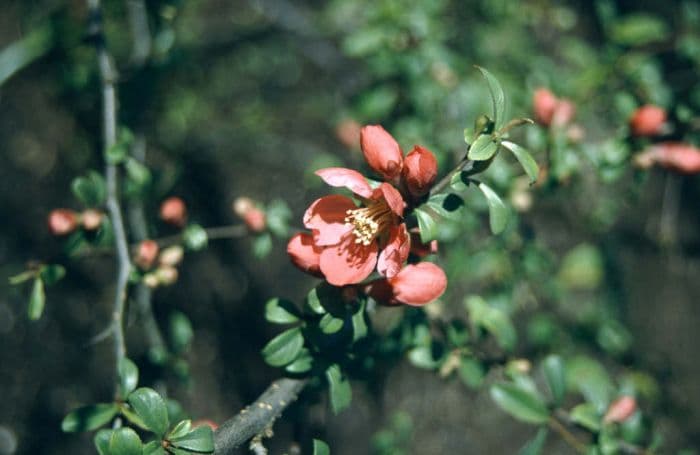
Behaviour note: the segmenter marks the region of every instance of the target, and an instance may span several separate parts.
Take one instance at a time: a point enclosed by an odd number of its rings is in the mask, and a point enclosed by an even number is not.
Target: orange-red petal
[[[392,212],[399,217],[402,217],[406,204],[400,192],[391,185],[385,182],[382,182],[379,187],[374,190],[372,198],[376,200],[380,198],[384,198]]]
[[[367,198],[371,197],[372,193],[372,189],[363,175],[356,171],[351,169],[335,167],[336,168],[326,168],[315,171],[315,174],[322,178],[328,185],[335,187],[345,187],[349,189],[354,193],[360,196]]]
[[[422,262],[414,265],[408,265],[395,276],[387,281],[391,286],[394,299],[399,302],[409,305],[416,306],[420,306],[428,303],[440,297],[445,291],[447,284],[447,279],[445,274],[441,268],[434,264],[429,262]]]
[[[379,255],[377,263],[377,271],[382,275],[391,278],[399,273],[403,264],[408,258],[411,243],[409,234],[404,223],[401,223],[400,225],[392,227],[390,231],[388,243],[384,248]]]
[[[652,149],[652,159],[660,166],[679,173],[688,174],[695,174],[700,173],[700,149],[688,144],[671,142],[667,142],[656,145]]]
[[[434,183],[437,176],[438,167],[436,158],[431,151],[423,147],[416,145],[408,154],[404,161],[403,175],[409,191],[412,195],[417,197],[422,196],[428,192]]]
[[[315,246],[311,234],[305,233],[300,233],[293,236],[288,243],[287,248],[287,252],[293,264],[303,271],[318,276],[322,276],[320,269],[320,257],[321,249]]]
[[[361,148],[368,165],[376,172],[383,176],[388,181],[393,180],[400,175],[403,164],[403,155],[399,145],[393,137],[380,125],[369,125],[362,128],[361,133]]]
[[[311,204],[305,213],[303,219],[305,227],[312,230],[314,234],[314,240],[317,246],[332,245],[339,243],[342,237],[352,230],[352,225],[345,223],[346,211],[355,209],[356,205],[350,198],[340,195],[330,195],[319,198]]]
[[[355,243],[355,237],[352,235],[347,235],[338,245],[327,247],[322,250],[320,257],[320,269],[329,283],[335,286],[341,286],[359,283],[371,274],[376,264],[378,249],[377,242],[373,242],[366,246],[360,243]]]

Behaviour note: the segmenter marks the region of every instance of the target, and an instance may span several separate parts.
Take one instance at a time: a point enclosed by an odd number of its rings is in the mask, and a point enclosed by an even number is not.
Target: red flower
[[[632,134],[636,136],[653,136],[660,133],[667,117],[666,111],[661,107],[653,105],[644,105],[635,110],[629,121]]]
[[[433,263],[422,262],[417,264],[407,266],[394,276],[373,281],[367,287],[366,292],[377,301],[390,304],[405,304],[415,306],[420,306],[431,302],[440,297],[446,289],[447,279],[442,269]]]
[[[55,209],[50,212],[48,219],[48,224],[51,234],[59,236],[68,234],[74,231],[78,225],[78,217],[75,211],[68,209]]]
[[[187,221],[187,209],[183,200],[178,197],[170,197],[161,203],[160,212],[160,218],[167,223],[180,227],[184,227]]]
[[[646,169],[655,164],[661,167],[683,174],[695,174],[700,173],[700,149],[686,143],[672,142],[663,142],[655,145],[646,150],[635,157],[635,164],[640,167]]]

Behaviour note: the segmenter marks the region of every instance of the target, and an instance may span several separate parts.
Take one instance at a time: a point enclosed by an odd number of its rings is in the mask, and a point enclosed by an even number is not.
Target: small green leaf
[[[365,337],[368,331],[368,327],[365,318],[365,310],[366,304],[364,300],[362,300],[356,311],[352,316],[353,337],[353,341],[355,342]]]
[[[325,314],[326,310],[321,303],[320,298],[318,294],[319,285],[311,290],[308,294],[306,302],[308,307],[316,314],[321,315]]]
[[[597,361],[589,357],[579,356],[567,361],[566,366],[566,371],[567,381],[570,388],[578,390],[587,400],[595,405],[597,411],[601,413],[605,411],[611,399],[614,390],[614,386],[605,368]]]
[[[104,179],[100,174],[95,171],[91,171],[84,177],[78,177],[73,180],[71,186],[72,191],[76,198],[83,204],[88,207],[95,207],[103,205],[106,199],[106,184]]]
[[[494,336],[499,345],[506,350],[512,350],[515,346],[517,339],[517,333],[509,316],[503,310],[488,305],[484,299],[478,296],[470,296],[465,299],[465,304],[469,312],[472,323],[477,326],[481,327]]]
[[[289,232],[289,221],[292,215],[292,213],[285,201],[277,199],[269,203],[266,209],[266,221],[267,229],[275,235],[275,236],[283,238],[288,236]]]
[[[502,141],[501,144],[507,149],[512,152],[523,168],[530,179],[531,183],[535,183],[537,181],[539,173],[539,168],[536,162],[532,156],[524,147],[509,141]]]
[[[534,438],[530,441],[523,447],[522,447],[518,453],[518,455],[538,455],[542,454],[543,449],[547,439],[548,431],[546,427],[541,427],[538,431]]]
[[[213,453],[214,449],[213,431],[209,425],[203,425],[197,427],[182,437],[169,439],[172,445],[178,448],[199,453]]]
[[[505,109],[506,101],[504,92],[500,83],[489,71],[481,67],[477,66],[477,68],[482,74],[486,80],[492,100],[493,110],[493,121],[495,124],[497,130],[500,127],[504,120],[505,114]]]
[[[61,425],[62,431],[69,432],[92,431],[111,421],[113,417],[117,414],[119,409],[117,405],[113,403],[101,403],[80,407],[70,412],[63,420]]]
[[[469,387],[476,388],[481,386],[485,377],[485,373],[483,365],[476,359],[468,357],[463,357],[460,362],[460,365],[458,370],[458,374],[463,383]]]
[[[174,311],[170,316],[169,325],[170,329],[169,333],[172,346],[175,353],[184,353],[190,345],[194,335],[194,333],[191,322],[187,316],[178,311]]]
[[[146,166],[135,159],[129,158],[125,164],[126,173],[129,178],[138,188],[142,188],[149,184],[151,180],[151,174],[150,170]]]
[[[319,327],[323,333],[328,334],[332,334],[337,332],[341,330],[344,324],[344,320],[339,318],[334,317],[331,313],[326,313],[321,319],[319,323]]]
[[[106,429],[102,429],[97,431],[93,439],[94,444],[99,454],[100,455],[109,455],[109,442],[113,431]]]
[[[300,328],[296,327],[285,331],[273,338],[262,350],[262,354],[268,364],[272,366],[283,366],[288,364],[295,360],[303,348],[304,339]]]
[[[475,161],[485,161],[490,159],[494,156],[498,149],[498,144],[496,143],[491,135],[481,134],[469,148],[468,158]]]
[[[542,366],[547,383],[555,404],[558,405],[562,402],[566,392],[566,379],[563,360],[559,356],[555,355],[549,355],[544,360]]]
[[[484,195],[486,197],[489,208],[490,227],[493,234],[499,234],[504,230],[508,222],[509,210],[500,198],[490,187],[483,183],[479,183],[478,187]]]
[[[163,447],[160,440],[155,440],[148,443],[143,446],[142,455],[168,455]]]
[[[204,249],[207,245],[208,241],[208,237],[206,232],[204,228],[197,224],[191,224],[184,230],[183,235],[183,239],[185,246],[189,249],[193,251],[198,251]]]
[[[32,270],[27,270],[20,273],[9,278],[9,283],[12,285],[17,285],[36,277],[36,271]]]
[[[171,439],[181,437],[185,435],[190,432],[191,428],[192,421],[188,419],[180,421],[168,434],[166,438]]]
[[[112,432],[109,443],[109,451],[110,455],[142,455],[143,447],[141,440],[138,435],[133,429],[126,427],[116,429]]]
[[[330,455],[330,449],[328,445],[323,441],[318,439],[313,439],[313,455]]]
[[[290,373],[297,374],[308,372],[312,368],[313,364],[313,358],[307,349],[303,349],[297,358],[291,363],[285,367],[285,370]]]
[[[600,431],[601,421],[601,417],[593,403],[584,403],[576,406],[572,409],[569,416],[572,421],[591,431],[596,432]]]
[[[139,372],[137,367],[129,358],[123,358],[120,363],[118,368],[118,372],[120,383],[120,396],[124,399],[135,389],[138,384]]]
[[[512,383],[501,383],[492,385],[490,392],[492,399],[505,411],[517,419],[527,423],[541,424],[546,423],[549,419],[549,412],[547,408],[540,398],[528,391]]]
[[[329,392],[332,410],[336,414],[337,414],[349,406],[352,398],[352,391],[349,381],[345,378],[343,376],[339,366],[337,364],[333,364],[326,370],[325,374],[329,384]]]
[[[428,346],[417,346],[408,351],[408,358],[412,365],[418,368],[432,370],[438,367],[439,363],[438,359],[434,359],[432,346]]]
[[[40,274],[46,286],[51,286],[55,284],[59,281],[65,276],[66,272],[65,268],[58,264],[48,264],[41,267]]]
[[[434,215],[426,210],[419,208],[414,209],[420,231],[421,243],[428,243],[437,238],[438,224]]]
[[[271,252],[273,244],[272,243],[272,236],[268,233],[264,233],[256,236],[253,240],[253,253],[256,258],[261,259],[267,256]]]
[[[596,246],[587,243],[583,243],[578,245],[566,254],[562,262],[557,279],[567,288],[573,290],[593,290],[599,287],[604,277],[604,261],[601,252]]]
[[[128,156],[128,149],[124,144],[117,142],[107,149],[105,153],[105,157],[107,162],[111,164],[119,164],[125,161]]]
[[[297,322],[299,319],[299,312],[294,303],[288,300],[279,298],[272,298],[266,303],[265,310],[265,319],[269,322],[279,324],[287,324]]]
[[[46,300],[43,281],[38,275],[34,280],[34,281],[28,305],[27,313],[30,320],[38,320],[42,315],[45,305]]]
[[[157,392],[149,388],[143,387],[136,390],[129,395],[128,400],[135,412],[149,429],[161,437],[165,434],[169,426],[169,422],[167,408],[164,400]]]

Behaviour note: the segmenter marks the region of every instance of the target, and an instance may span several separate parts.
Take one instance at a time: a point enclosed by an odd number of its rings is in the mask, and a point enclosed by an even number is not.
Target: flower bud
[[[159,247],[157,243],[153,240],[148,239],[143,241],[139,243],[134,260],[135,263],[141,268],[145,270],[150,268],[154,263],[159,251]]]
[[[549,90],[545,88],[538,88],[533,95],[533,110],[535,118],[539,123],[545,126],[549,126],[551,124],[554,113],[558,103],[559,102],[556,96]]]
[[[159,284],[165,285],[169,285],[173,284],[177,281],[178,277],[178,272],[176,268],[171,266],[160,266],[155,272]]]
[[[361,128],[361,148],[367,162],[371,169],[380,174],[385,180],[391,181],[401,175],[403,161],[402,152],[399,145],[393,137],[380,125],[369,125]]]
[[[96,210],[92,209],[88,209],[83,211],[81,215],[81,222],[84,229],[88,231],[92,231],[97,230],[100,226],[102,222],[103,214]]]
[[[152,289],[156,288],[159,284],[159,280],[155,273],[149,273],[143,276],[143,284]]]
[[[184,256],[184,250],[180,245],[176,245],[164,249],[161,253],[159,257],[159,264],[166,266],[175,266],[179,264],[182,260]]]
[[[409,191],[413,196],[418,197],[427,194],[434,183],[437,176],[438,167],[436,159],[432,152],[425,148],[416,145],[408,154],[404,161],[403,175]]]
[[[625,421],[635,413],[637,406],[635,398],[630,396],[622,396],[613,402],[609,407],[603,419],[604,423],[610,423],[615,422],[619,423]]]
[[[247,197],[239,197],[235,199],[235,200],[232,206],[234,213],[238,216],[242,218],[252,209],[255,208],[255,204],[253,200]]]
[[[187,220],[187,209],[183,200],[178,197],[170,197],[161,203],[160,212],[160,218],[167,223],[171,224],[178,227],[184,227]]]
[[[246,213],[243,217],[244,222],[249,229],[254,232],[263,232],[266,228],[266,215],[263,211],[256,207],[254,207]]]
[[[552,114],[551,124],[558,127],[564,126],[570,123],[574,118],[576,109],[574,103],[567,99],[563,99],[558,101]]]
[[[50,212],[48,219],[48,224],[51,234],[59,236],[68,234],[74,231],[78,225],[78,217],[75,211],[68,209],[55,209]]]
[[[348,148],[356,148],[360,142],[360,137],[361,125],[353,119],[347,119],[342,121],[336,126],[335,131],[336,136],[340,143],[341,143]]]
[[[666,111],[661,107],[653,105],[644,105],[635,110],[630,118],[629,122],[632,134],[635,136],[654,136],[659,134],[662,130],[667,117]]]

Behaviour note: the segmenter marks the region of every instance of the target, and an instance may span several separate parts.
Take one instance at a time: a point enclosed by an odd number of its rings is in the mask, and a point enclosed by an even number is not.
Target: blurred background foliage
[[[508,229],[500,236],[489,235],[485,201],[472,189],[465,193],[467,211],[440,226],[440,264],[446,268],[450,283],[446,296],[423,311],[395,310],[383,314],[376,328],[387,333],[385,350],[391,354],[393,336],[410,336],[409,364],[402,361],[357,385],[352,408],[334,419],[319,403],[296,407],[277,426],[271,452],[284,451],[288,442],[322,435],[336,453],[514,453],[535,433],[506,416],[477,385],[489,377],[489,364],[468,358],[443,378],[424,371],[444,366],[453,339],[429,334],[432,322],[464,318],[482,305],[508,315],[516,332],[495,337],[510,359],[527,358],[536,363],[551,351],[566,356],[571,375],[602,371],[607,403],[618,393],[633,391],[655,423],[646,437],[661,435],[667,453],[700,446],[700,369],[696,360],[700,261],[700,188],[697,177],[634,170],[630,160],[649,143],[629,136],[628,118],[636,107],[650,102],[669,111],[668,139],[700,144],[700,5],[693,1],[336,0],[331,2],[278,0],[109,1],[104,4],[107,41],[119,68],[119,122],[145,144],[153,181],[126,204],[145,194],[151,237],[173,233],[156,219],[159,201],[172,194],[184,197],[193,220],[205,226],[239,222],[229,208],[234,197],[244,195],[266,203],[281,198],[291,206],[295,226],[308,203],[325,189],[311,172],[327,165],[362,167],[357,125],[380,122],[405,148],[422,143],[436,154],[445,173],[465,154],[464,129],[491,106],[485,83],[474,65],[482,65],[498,77],[508,96],[510,117],[532,117],[532,93],[543,86],[576,104],[576,120],[566,128],[525,127],[511,133],[547,171],[532,188],[515,160],[503,154],[482,177],[513,207]],[[26,290],[0,281],[0,385],[5,403],[0,411],[0,453],[82,453],[90,444],[88,435],[61,435],[59,422],[69,408],[110,395],[111,351],[105,344],[90,342],[108,323],[114,272],[111,257],[88,256],[69,262],[60,244],[49,236],[44,221],[50,208],[79,206],[69,192],[72,178],[100,167],[100,91],[93,50],[86,41],[86,7],[80,0],[3,1],[0,19],[0,196],[3,217],[0,253],[3,277],[20,272],[28,258],[65,264],[68,278],[50,290],[45,316],[32,324],[25,319]],[[275,330],[263,321],[263,303],[275,294],[299,299],[314,282],[289,266],[282,241],[274,240],[269,257],[258,259],[248,239],[213,242],[206,251],[187,256],[176,285],[155,292],[155,312],[167,334],[169,321],[185,313],[194,327],[194,340],[184,360],[171,368],[151,363],[135,315],[128,316],[130,350],[145,376],[180,401],[193,417],[222,421],[252,399],[279,373],[263,364],[258,351]],[[546,453],[570,453],[552,437]]]

